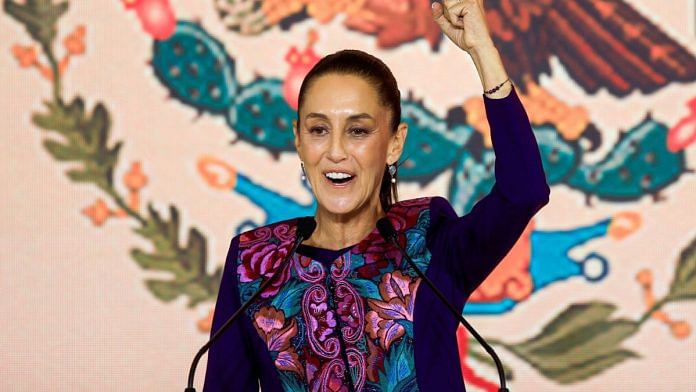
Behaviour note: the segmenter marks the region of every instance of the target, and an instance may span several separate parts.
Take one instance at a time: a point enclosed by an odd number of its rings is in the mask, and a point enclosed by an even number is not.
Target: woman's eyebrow
[[[355,120],[364,119],[375,120],[372,116],[367,113],[361,113],[357,114],[351,115],[346,118],[350,121]],[[325,120],[329,120],[327,116],[321,113],[320,113],[313,112],[306,115],[305,119],[316,118]]]

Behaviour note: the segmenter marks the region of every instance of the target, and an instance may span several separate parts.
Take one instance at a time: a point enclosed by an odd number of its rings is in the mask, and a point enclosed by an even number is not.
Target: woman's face
[[[304,163],[306,174],[320,207],[333,214],[345,214],[358,211],[362,208],[373,206],[380,208],[379,191],[385,165],[395,163],[401,155],[407,131],[406,123],[400,123],[397,133],[392,133],[390,126],[391,113],[388,108],[381,105],[376,91],[362,78],[352,75],[326,74],[315,79],[307,91],[301,108],[299,125],[294,121],[295,144],[300,158]]]

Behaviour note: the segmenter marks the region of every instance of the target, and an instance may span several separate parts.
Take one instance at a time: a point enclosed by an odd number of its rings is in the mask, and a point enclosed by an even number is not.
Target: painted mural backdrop
[[[430,0],[171,0],[4,0],[0,18],[3,175],[2,306],[2,390],[170,390],[183,387],[190,358],[207,337],[229,239],[239,232],[287,218],[313,214],[316,205],[302,180],[291,137],[299,86],[308,71],[324,54],[354,46],[383,58],[394,71],[402,89],[403,118],[410,130],[400,169],[402,196],[445,195],[462,215],[494,185],[494,156],[478,82],[468,57],[446,43],[430,17]],[[496,271],[474,292],[463,311],[500,352],[513,390],[696,390],[696,179],[696,38],[693,1],[619,0],[486,0],[487,15],[494,38],[531,118],[552,193],[550,204],[538,214]],[[462,327],[457,333],[463,375],[470,390],[497,391],[494,364]],[[444,84],[453,73],[461,75],[461,85]]]

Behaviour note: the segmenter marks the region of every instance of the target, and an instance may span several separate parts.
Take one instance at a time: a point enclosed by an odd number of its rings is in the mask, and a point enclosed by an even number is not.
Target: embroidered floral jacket
[[[272,283],[210,350],[203,392],[229,391],[280,391],[464,391],[455,332],[459,322],[402,257],[398,249],[383,240],[376,228],[356,245],[335,251],[302,245]],[[396,202],[386,214],[399,233],[399,240],[416,264],[458,309],[462,309],[468,297],[510,250],[534,214],[548,202],[549,193],[537,145],[524,108],[514,90],[503,99],[484,98],[495,155],[495,184],[489,193],[475,204],[468,214],[458,217],[448,201],[441,197],[427,197]],[[296,220],[292,219],[253,229],[231,239],[213,320],[212,334],[270,277],[290,250],[295,237]]]

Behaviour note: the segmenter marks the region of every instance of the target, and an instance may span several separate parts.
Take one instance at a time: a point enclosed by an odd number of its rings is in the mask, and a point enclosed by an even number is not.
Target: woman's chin
[[[360,202],[359,198],[353,195],[338,195],[329,193],[324,193],[317,196],[317,201],[321,208],[327,212],[332,214],[341,215],[348,214],[356,211],[362,203]]]
[[[353,200],[343,200],[343,198],[332,198],[329,200],[325,201],[325,203],[322,203],[322,207],[328,212],[332,214],[341,215],[348,214],[356,210],[358,204]]]

